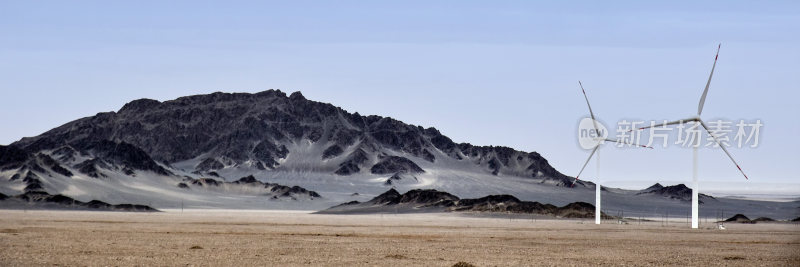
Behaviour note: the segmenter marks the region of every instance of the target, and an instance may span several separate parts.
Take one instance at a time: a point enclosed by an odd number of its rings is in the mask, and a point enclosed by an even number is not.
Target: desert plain
[[[642,222],[630,221],[624,225],[612,220],[596,226],[592,220],[556,219],[549,217],[533,217],[477,216],[447,213],[421,214],[323,215],[301,211],[176,210],[148,213],[81,211],[0,210],[0,266],[254,266],[451,266],[462,261],[476,266],[623,265],[649,265],[800,266],[800,223],[725,224],[726,230],[719,230],[716,223],[704,222],[699,229],[690,229],[683,220]]]

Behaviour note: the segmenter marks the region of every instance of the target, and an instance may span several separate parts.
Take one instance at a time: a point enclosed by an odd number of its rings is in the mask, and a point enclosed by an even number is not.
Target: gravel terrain
[[[0,210],[0,266],[88,265],[205,266],[229,265],[402,266],[451,266],[461,261],[480,266],[566,265],[653,265],[800,266],[800,225],[787,223],[726,224],[728,230],[716,230],[715,224],[705,223],[697,230],[688,229],[688,224],[677,220],[665,226],[660,222],[594,225],[591,220],[558,220],[538,217],[468,216],[462,214],[326,215],[285,211],[175,210],[153,213],[78,211],[38,211]]]

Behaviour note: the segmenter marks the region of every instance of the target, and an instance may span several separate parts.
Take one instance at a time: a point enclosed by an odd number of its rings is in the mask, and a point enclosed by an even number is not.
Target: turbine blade
[[[710,74],[706,85],[704,91],[702,95],[699,103],[697,115],[701,115],[704,105],[705,100],[708,92],[711,81],[717,61],[720,48],[721,48],[721,44],[719,44],[718,48],[713,65],[712,64],[712,69]]]
[[[591,117],[593,121],[593,126],[594,126],[596,131],[599,133],[599,128],[596,122],[595,115],[594,115],[590,105],[589,102],[588,98],[584,89],[582,85],[581,81],[579,81],[579,84],[581,88],[583,93],[588,107],[590,112]]]
[[[593,156],[594,154],[600,146],[600,144],[598,143],[591,152],[589,156],[576,177],[571,186],[572,187],[574,187],[575,183],[579,180],[579,176],[581,175],[585,168],[586,167]]]
[[[664,126],[678,124],[689,122],[697,120],[697,118],[689,118],[685,119],[667,122],[666,124],[662,123],[663,124],[657,124],[650,126],[650,125],[638,128],[639,129],[632,129],[627,132],[630,132],[636,130],[642,130],[654,127],[660,126]]]
[[[634,143],[621,140],[617,140],[608,138],[604,140],[606,141],[619,143],[631,145],[639,147],[648,148],[653,149],[653,147],[639,144]]]
[[[709,129],[705,123],[701,120],[698,120],[704,129],[712,136],[714,140],[726,154],[731,160],[746,179],[749,179],[735,160],[725,147],[718,139]]]

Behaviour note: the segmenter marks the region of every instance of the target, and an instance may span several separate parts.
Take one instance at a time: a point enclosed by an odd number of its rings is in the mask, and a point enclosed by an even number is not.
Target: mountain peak
[[[664,187],[664,188],[668,188],[672,190],[690,190],[692,189],[686,186],[686,185],[681,183],[676,185]]]
[[[385,204],[390,203],[394,204],[399,202],[399,198],[402,196],[398,191],[393,188],[392,188],[387,191],[379,195],[371,200],[370,203],[379,204]]]
[[[659,183],[657,183],[647,188],[640,191],[641,192],[651,192],[659,190],[665,187]]]
[[[279,89],[271,89],[260,92],[254,94],[254,95],[261,98],[266,97],[266,98],[273,97],[278,97],[285,98],[287,97],[286,94]]]
[[[130,102],[124,105],[118,112],[122,113],[123,112],[139,111],[153,107],[158,105],[162,103],[161,102],[156,100],[144,98],[140,99],[138,99]]]
[[[304,97],[300,91],[294,91],[289,97],[290,100],[306,100],[306,98]]]
[[[692,189],[688,187],[684,184],[680,184],[671,186],[663,186],[658,183],[652,186],[638,192],[637,195],[658,195],[669,198],[673,199],[677,199],[683,201],[690,201],[692,196]],[[715,198],[704,194],[699,194],[700,199],[698,203],[703,204],[703,199],[713,199]]]

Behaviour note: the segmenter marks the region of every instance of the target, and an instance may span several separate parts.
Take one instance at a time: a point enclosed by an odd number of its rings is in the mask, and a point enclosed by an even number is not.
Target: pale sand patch
[[[712,229],[714,224],[701,225],[706,229],[690,230],[687,224],[674,222],[668,226],[655,223],[621,225],[613,224],[593,225],[593,221],[491,218],[473,218],[450,214],[355,215],[318,215],[305,212],[206,210],[173,211],[157,213],[92,212],[86,211],[0,211],[0,266],[37,265],[199,265],[288,265],[451,266],[461,260],[478,266],[567,265],[754,265],[800,266],[800,224],[727,224],[728,229],[723,231]]]

